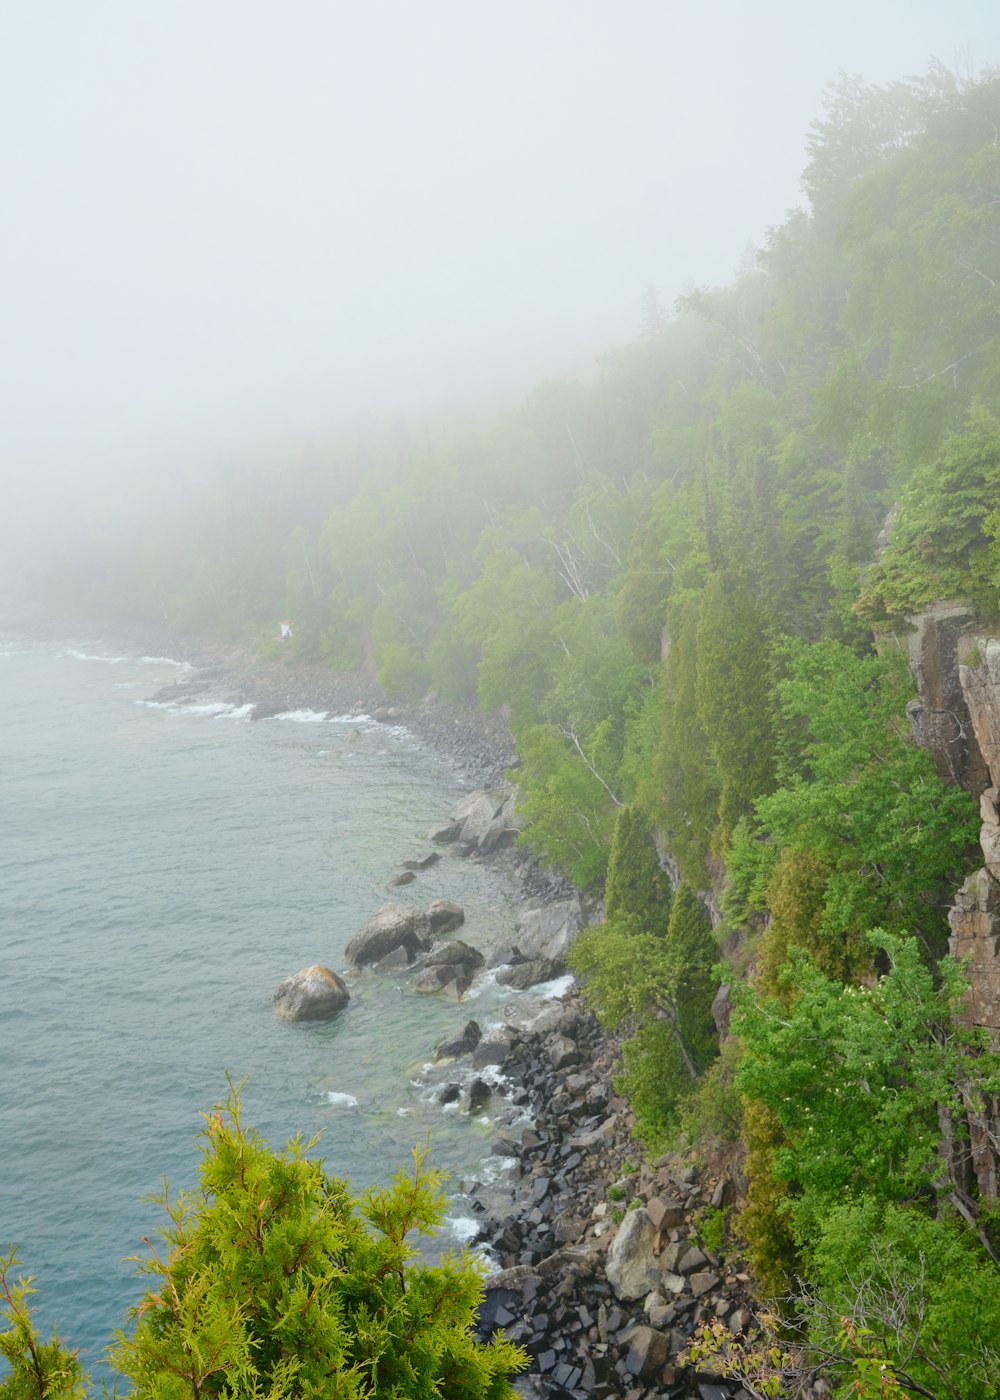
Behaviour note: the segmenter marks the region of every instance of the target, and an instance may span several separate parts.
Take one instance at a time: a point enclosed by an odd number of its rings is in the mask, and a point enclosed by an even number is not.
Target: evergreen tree
[[[389,1189],[372,1188],[354,1199],[345,1181],[327,1175],[299,1137],[277,1154],[241,1124],[239,1097],[232,1091],[225,1105],[205,1116],[199,1189],[172,1202],[160,1197],[169,1220],[159,1233],[166,1252],[138,1262],[152,1285],[132,1314],[132,1331],[119,1334],[110,1357],[139,1400],[256,1400],[265,1395],[282,1400],[321,1395],[338,1400],[380,1396],[499,1400],[514,1396],[507,1377],[525,1361],[520,1350],[501,1338],[481,1345],[471,1331],[481,1291],[480,1274],[468,1257],[446,1256],[436,1268],[420,1264],[406,1240],[411,1231],[435,1228],[443,1217],[440,1174],[425,1167],[425,1152],[415,1151],[413,1175],[400,1174]],[[0,1384],[0,1400],[78,1400],[84,1390],[78,1365],[55,1341],[46,1349],[34,1337],[24,1304],[27,1284],[8,1285],[5,1272],[2,1285],[8,1329],[0,1338],[13,1374]]]
[[[773,788],[775,773],[775,744],[773,720],[773,668],[768,630],[757,606],[740,578],[716,573],[709,579],[702,602],[697,635],[697,673],[696,692],[699,719],[710,740],[722,779],[717,846],[722,851],[740,817],[750,811],[753,800]]]
[[[633,804],[618,809],[611,846],[605,895],[605,913],[608,920],[632,915],[650,932],[666,932],[672,898],[672,888],[668,875],[660,863],[649,818]]]

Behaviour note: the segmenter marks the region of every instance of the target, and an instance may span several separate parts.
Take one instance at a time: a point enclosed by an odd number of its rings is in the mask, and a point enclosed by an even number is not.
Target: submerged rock
[[[483,966],[485,960],[482,953],[462,940],[456,939],[435,945],[423,961],[426,968],[449,964],[456,964],[468,969],[476,969]]]
[[[404,868],[415,871],[425,869],[438,862],[441,858],[439,852],[434,851],[418,856],[411,857],[404,859],[401,863]]]
[[[452,1039],[440,1042],[434,1049],[432,1058],[435,1063],[447,1063],[472,1052],[479,1043],[482,1038],[481,1028],[475,1020],[470,1020],[466,1024],[461,1033]]]
[[[324,966],[317,964],[301,970],[284,981],[277,989],[272,1000],[273,1013],[282,1019],[295,1020],[322,1019],[334,1014],[346,1006],[350,998],[350,993],[341,978]]]
[[[411,984],[411,991],[420,994],[432,994],[442,990],[459,1001],[472,984],[466,965],[460,964],[439,964],[427,968],[418,975]]]

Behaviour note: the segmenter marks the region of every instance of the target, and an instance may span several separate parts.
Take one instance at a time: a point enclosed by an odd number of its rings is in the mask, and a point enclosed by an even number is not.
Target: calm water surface
[[[503,996],[489,977],[464,1005],[409,994],[405,979],[365,974],[352,984],[351,1006],[332,1022],[291,1025],[273,1018],[269,999],[283,977],[317,960],[342,971],[344,943],[371,912],[394,897],[382,887],[403,857],[425,849],[424,833],[467,788],[458,769],[404,732],[365,721],[302,714],[253,723],[232,708],[152,706],[146,699],[181,672],[167,659],[124,657],[99,639],[41,643],[7,634],[0,641],[0,1248],[13,1244],[39,1284],[39,1321],[81,1348],[91,1368],[140,1289],[128,1260],[163,1219],[147,1199],[168,1177],[171,1191],[195,1184],[198,1117],[225,1093],[224,1071],[248,1079],[244,1115],[273,1145],[321,1130],[327,1165],[359,1187],[391,1177],[430,1132],[433,1161],[459,1178],[476,1170],[489,1146],[490,1123],[441,1112],[428,1090],[440,1073],[424,1069],[432,1044],[474,1015],[484,1024],[498,1018]],[[483,948],[510,938],[515,890],[503,873],[448,855],[398,897],[418,903],[451,897],[467,909],[465,938]],[[455,1236],[461,1235],[461,1199],[452,1208]]]

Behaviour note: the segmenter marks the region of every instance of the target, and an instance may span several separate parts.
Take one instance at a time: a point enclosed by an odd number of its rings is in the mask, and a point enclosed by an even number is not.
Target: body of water
[[[505,996],[488,975],[462,1004],[410,994],[406,977],[366,973],[352,981],[350,1007],[330,1022],[289,1024],[272,1017],[270,996],[284,977],[317,960],[341,972],[344,945],[367,916],[385,902],[455,899],[466,908],[465,938],[483,949],[511,939],[516,889],[504,872],[448,854],[397,897],[383,888],[402,858],[427,849],[424,833],[468,787],[454,766],[403,731],[362,719],[301,713],[255,723],[232,707],[150,705],[147,698],[182,672],[170,659],[126,656],[101,641],[41,642],[6,634],[0,644],[0,1251],[13,1245],[38,1284],[39,1322],[48,1331],[54,1323],[92,1369],[141,1287],[128,1260],[164,1220],[147,1198],[169,1180],[171,1192],[196,1184],[198,1116],[225,1095],[224,1071],[246,1083],[244,1118],[277,1147],[296,1132],[320,1132],[326,1166],[360,1189],[408,1165],[413,1146],[431,1136],[432,1162],[448,1170],[454,1183],[477,1170],[489,1146],[489,1113],[470,1121],[435,1104],[427,1062],[434,1043],[474,1015],[484,1027],[497,1019]],[[462,1236],[461,1202],[454,1201],[451,1234]]]

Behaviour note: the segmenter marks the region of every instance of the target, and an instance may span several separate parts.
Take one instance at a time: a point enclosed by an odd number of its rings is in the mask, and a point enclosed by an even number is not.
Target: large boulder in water
[[[341,978],[324,966],[317,964],[301,970],[284,981],[278,988],[272,1000],[273,1013],[282,1019],[295,1020],[323,1019],[341,1010],[349,1001],[350,993]]]
[[[404,948],[411,957],[430,946],[431,926],[426,914],[415,905],[392,904],[384,907],[371,916],[350,940],[345,949],[345,956],[353,966],[358,967],[379,961],[399,948]]]
[[[411,982],[411,989],[414,993],[425,994],[432,994],[443,991],[460,1001],[472,983],[467,967],[461,964],[440,964],[425,969]]]

